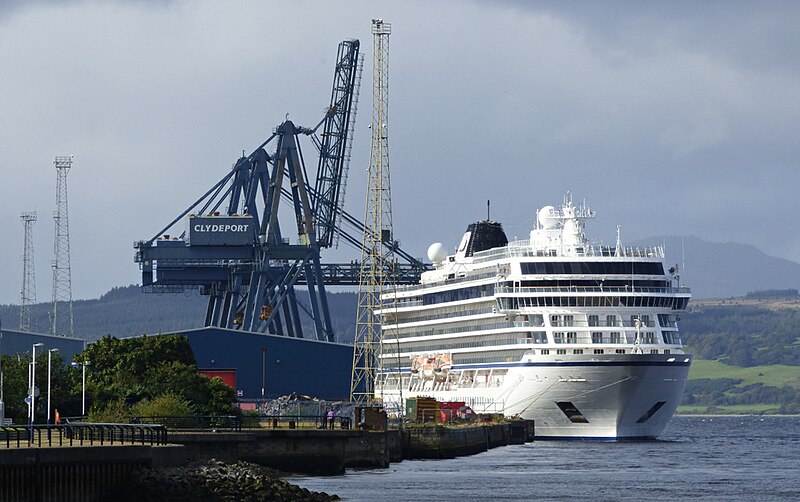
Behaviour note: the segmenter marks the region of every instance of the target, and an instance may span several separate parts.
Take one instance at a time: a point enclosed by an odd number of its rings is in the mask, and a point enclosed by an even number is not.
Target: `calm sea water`
[[[692,499],[715,500],[800,500],[800,417],[674,417],[659,441],[634,442],[537,441],[529,444],[497,448],[478,455],[450,460],[414,460],[392,464],[388,469],[350,470],[342,477],[294,477],[291,482],[313,490],[335,493],[344,499],[357,501],[380,500],[395,501],[438,500],[569,500],[580,498],[588,500],[661,500]]]

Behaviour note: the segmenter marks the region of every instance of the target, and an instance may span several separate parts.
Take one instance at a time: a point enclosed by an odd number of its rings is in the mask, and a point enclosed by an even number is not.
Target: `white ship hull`
[[[507,373],[500,379],[489,376],[465,386],[439,384],[431,380],[413,390],[404,387],[403,397],[429,396],[441,401],[463,401],[477,412],[497,413],[535,420],[536,437],[558,439],[653,439],[659,436],[677,408],[687,379],[691,355],[654,355],[628,354],[577,357],[572,355],[568,360],[540,362],[533,360],[518,363],[493,365],[496,369],[507,368]],[[399,405],[399,391],[384,389],[382,396],[385,402]],[[556,403],[569,403],[580,416],[573,419]],[[449,380],[455,380],[456,370]]]

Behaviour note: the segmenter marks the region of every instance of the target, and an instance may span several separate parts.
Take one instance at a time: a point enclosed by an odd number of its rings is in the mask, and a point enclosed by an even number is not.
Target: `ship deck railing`
[[[617,286],[612,287],[588,286],[567,286],[555,287],[551,286],[529,287],[495,286],[493,295],[487,292],[480,297],[515,294],[524,295],[535,295],[545,293],[569,293],[573,294],[598,293],[658,294],[671,295],[686,295],[691,294],[691,288],[687,287],[633,287],[627,286],[623,287]],[[412,307],[425,305],[422,300],[407,300],[401,299],[397,301],[385,291],[382,297],[382,308],[386,309],[391,308]],[[402,289],[404,291],[412,291],[416,289],[422,289],[429,286],[410,286]],[[397,291],[401,290],[398,286]]]
[[[623,287],[617,286],[611,287],[587,286],[546,287],[548,286],[536,287],[525,287],[497,286],[495,289],[495,294],[519,294],[558,293],[646,293],[669,294],[691,294],[691,289],[687,287],[631,287],[627,286]]]
[[[510,258],[531,257],[551,258],[556,257],[573,257],[577,256],[584,257],[622,258],[664,258],[664,249],[660,246],[645,247],[631,246],[623,246],[619,247],[598,245],[591,244],[567,248],[553,248],[545,249],[532,247],[529,240],[518,240],[509,243],[506,247],[492,249],[475,253],[472,258],[474,264]]]

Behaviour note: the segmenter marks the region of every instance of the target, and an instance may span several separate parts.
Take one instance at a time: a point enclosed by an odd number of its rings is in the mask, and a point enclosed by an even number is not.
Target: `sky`
[[[586,230],[590,237],[613,243],[616,225],[621,225],[623,241],[662,235],[694,235],[709,241],[749,243],[771,255],[800,262],[800,143],[797,130],[800,123],[800,2],[685,2],[369,1],[220,2],[211,0],[11,1],[0,3],[0,199],[5,210],[0,217],[0,304],[18,303],[22,279],[23,227],[18,213],[37,210],[34,241],[37,299],[42,302],[51,298],[56,172],[52,161],[56,155],[75,155],[68,178],[73,298],[96,298],[111,288],[141,281],[131,243],[151,237],[227,173],[242,151],[252,152],[287,115],[298,124],[312,127],[321,119],[329,97],[338,42],[350,38],[360,38],[366,61],[345,202],[348,212],[363,218],[369,160],[372,40],[370,19],[381,18],[392,25],[389,54],[389,134],[394,232],[404,250],[422,258],[433,241],[454,248],[468,223],[486,218],[486,200],[491,200],[491,218],[503,223],[509,238],[526,238],[538,207],[559,203],[567,190],[598,212]],[[323,255],[323,262],[358,259],[359,251],[344,246]]]

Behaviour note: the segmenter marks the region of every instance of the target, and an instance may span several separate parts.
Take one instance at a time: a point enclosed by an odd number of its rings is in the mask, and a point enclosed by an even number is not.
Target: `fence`
[[[48,425],[40,425],[0,427],[0,444],[8,448],[15,447],[42,447],[84,445],[122,445],[126,444],[159,445],[167,444],[167,429],[161,425],[133,424],[118,424],[84,423],[82,424]]]
[[[268,428],[273,429],[326,429],[329,425],[327,418],[327,413],[323,410],[319,415],[309,414],[285,413],[270,415],[214,416],[153,416],[133,417],[132,422],[138,424],[160,424],[172,431],[208,431],[206,430],[236,432],[246,429]],[[347,416],[335,416],[334,425],[342,429],[351,429],[352,419]]]
[[[345,416],[335,416],[332,425],[326,415],[269,415],[258,417],[247,417],[245,418],[258,421],[267,428],[274,429],[286,428],[291,429],[333,429],[337,428],[344,429],[350,429],[352,426],[352,418]]]
[[[140,416],[131,418],[131,422],[135,424],[141,424],[160,425],[174,431],[201,430],[234,431],[240,431],[242,428],[242,417],[232,415],[228,416],[198,415],[192,415],[188,416]]]

